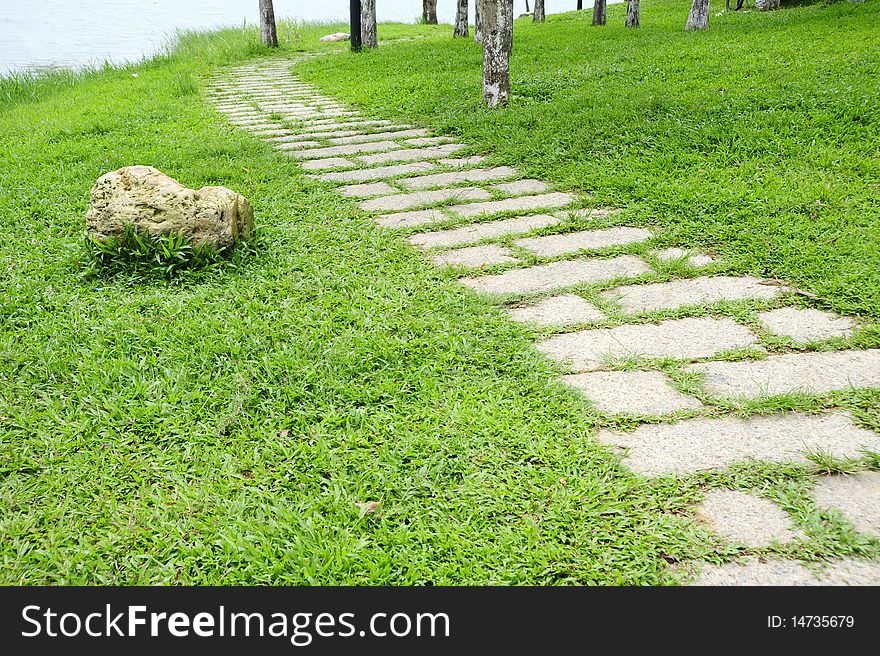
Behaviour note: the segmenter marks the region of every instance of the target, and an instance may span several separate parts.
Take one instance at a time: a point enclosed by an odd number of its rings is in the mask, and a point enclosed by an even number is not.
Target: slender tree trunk
[[[474,38],[474,42],[482,43],[483,39],[483,4],[485,0],[475,0],[475,15]]]
[[[271,47],[278,47],[276,27],[273,4],[272,0],[259,0],[260,26],[261,39],[264,44]]]
[[[453,36],[466,38],[469,36],[468,25],[468,0],[458,0],[457,5],[456,21]]]
[[[510,87],[509,63],[512,47],[513,0],[483,0],[483,53],[482,76],[483,99],[490,108],[507,105],[509,99]]]
[[[544,22],[545,18],[545,4],[544,0],[534,0],[534,5],[533,22]]]
[[[525,4],[526,14],[530,13],[529,3],[528,0],[525,0]]]
[[[423,0],[423,23],[428,24],[438,24],[436,9],[437,5],[437,0]]]
[[[592,24],[595,26],[602,26],[606,25],[606,0],[594,0]]]
[[[376,0],[361,0],[361,23],[362,45],[365,48],[374,48],[378,47],[376,11]]]
[[[577,4],[576,9],[578,10],[582,10],[583,8],[583,0],[577,0]]]
[[[628,0],[627,7],[627,12],[625,26],[628,28],[635,28],[640,27],[640,0]]]
[[[688,31],[704,29],[708,28],[710,7],[710,0],[693,0],[692,5],[685,29]]]

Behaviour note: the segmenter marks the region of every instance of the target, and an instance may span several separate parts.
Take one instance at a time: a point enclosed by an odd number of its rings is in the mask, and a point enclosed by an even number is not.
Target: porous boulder
[[[207,186],[197,190],[190,189],[155,168],[147,166],[130,166],[105,174],[98,179],[91,190],[90,206],[86,218],[88,233],[92,239],[102,242],[122,235],[127,226],[153,237],[176,234],[188,237],[196,247],[229,248],[236,240],[249,238],[253,229],[253,210],[248,200],[230,189],[220,186]]]

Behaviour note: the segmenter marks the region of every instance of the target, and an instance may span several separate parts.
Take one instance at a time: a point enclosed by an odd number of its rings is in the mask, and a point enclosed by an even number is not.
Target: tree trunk
[[[533,22],[544,22],[545,18],[545,4],[544,0],[534,0],[534,5]]]
[[[512,48],[513,0],[483,0],[483,52],[482,79],[483,99],[490,108],[507,105],[509,100],[510,88],[509,61]]]
[[[276,27],[273,4],[272,0],[259,0],[260,26],[261,39],[264,44],[271,47],[278,47]]]
[[[475,0],[475,15],[474,38],[474,42],[482,43],[483,37],[483,22],[482,15],[483,11],[482,7],[484,0]]]
[[[582,10],[583,8],[583,0],[577,0],[577,4],[576,9],[578,10]]]
[[[432,24],[436,25],[438,23],[436,10],[437,4],[437,0],[423,0],[423,24]]]
[[[602,26],[606,25],[606,0],[594,0],[592,23],[595,26]]]
[[[693,0],[692,5],[685,29],[688,31],[704,29],[708,28],[710,7],[710,0]]]
[[[625,26],[628,28],[635,28],[640,27],[640,0],[628,0],[627,7],[627,12]]]
[[[361,0],[361,23],[362,45],[365,48],[374,48],[378,47],[376,11],[376,0]]]
[[[456,21],[453,36],[466,38],[469,36],[468,25],[468,0],[458,0],[457,5]]]

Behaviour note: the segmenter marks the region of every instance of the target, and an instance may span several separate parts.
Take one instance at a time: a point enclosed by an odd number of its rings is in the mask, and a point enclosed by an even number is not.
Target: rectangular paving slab
[[[437,168],[437,164],[432,162],[425,161],[367,169],[351,171],[324,173],[319,176],[321,180],[329,182],[353,182],[379,180],[398,175],[419,172]]]
[[[480,203],[473,203],[451,207],[450,211],[462,217],[476,216],[480,214],[492,214],[509,211],[526,211],[540,209],[549,209],[566,206],[576,198],[572,194],[560,193],[551,193],[531,196],[522,196],[500,200]]]
[[[818,414],[785,413],[744,419],[730,416],[721,418],[699,418],[664,424],[643,425],[630,432],[602,430],[596,437],[602,442],[629,449],[623,463],[637,473],[648,476],[689,474],[700,471],[728,468],[734,464],[757,460],[792,463],[808,463],[805,453],[821,450],[841,459],[858,456],[862,448],[880,450],[880,435],[856,425],[848,413]]]
[[[793,523],[791,516],[769,499],[737,490],[712,489],[707,491],[702,502],[695,507],[694,512],[696,519],[724,540],[757,548],[771,547],[774,543],[784,544],[806,536]]]
[[[341,145],[361,143],[376,141],[396,139],[429,133],[424,129],[407,129],[398,131],[388,131],[373,133],[360,134],[348,136],[341,136],[337,138],[330,138],[329,142],[335,145]]]
[[[784,292],[784,288],[774,285],[764,285],[760,279],[747,276],[737,277],[723,276],[673,280],[668,282],[620,287],[603,293],[603,298],[617,303],[625,312],[636,313],[679,308],[685,306],[700,305],[722,301],[731,301],[751,299],[772,299]]]
[[[827,510],[833,509],[839,511],[854,527],[860,533],[880,537],[880,472],[872,471],[864,471],[849,475],[824,476],[819,478],[814,488],[814,497],[818,507]]]
[[[392,149],[400,147],[394,141],[382,141],[321,148],[312,149],[307,151],[295,153],[292,156],[296,159],[314,159],[356,154],[366,152],[374,152]]]
[[[827,567],[820,566],[815,569],[809,569],[803,564],[797,561],[777,559],[760,559],[750,558],[742,562],[731,562],[720,565],[714,564],[704,566],[698,578],[692,585],[704,586],[880,586],[880,563],[866,561],[854,558],[847,558],[831,562]]]
[[[589,322],[607,320],[606,315],[593,305],[579,296],[569,294],[565,294],[544,299],[537,303],[529,306],[508,308],[507,312],[514,321],[544,326],[564,327]]]
[[[406,148],[373,155],[366,155],[359,158],[361,162],[368,165],[383,164],[394,162],[401,162],[434,159],[446,156],[464,148],[464,144],[448,144],[429,148]],[[394,144],[396,148],[400,148],[398,144]]]
[[[360,204],[361,209],[368,211],[402,211],[410,208],[434,204],[451,200],[473,200],[490,198],[491,194],[484,189],[476,187],[459,187],[454,188],[415,192],[404,194],[398,194],[365,201]]]
[[[815,352],[772,355],[763,361],[709,362],[696,364],[689,367],[690,371],[701,373],[705,376],[705,388],[714,395],[726,397],[745,397],[750,398],[798,392],[820,394],[835,390],[851,388],[880,388],[880,348],[860,351]]]
[[[446,251],[433,256],[431,261],[438,266],[456,266],[470,268],[481,268],[506,263],[514,263],[518,261],[507,248],[494,244],[488,244],[479,246],[467,247],[461,249]]]
[[[539,214],[474,224],[446,230],[417,234],[409,238],[409,242],[413,245],[421,248],[446,247],[475,242],[487,239],[513,234],[520,234],[560,223],[563,219],[545,214]]]
[[[505,183],[493,185],[493,189],[512,195],[519,195],[545,193],[549,188],[549,185],[542,181],[534,179],[524,179]]]
[[[345,196],[361,198],[374,196],[389,195],[398,193],[398,190],[384,182],[377,182],[373,183],[368,183],[344,186],[337,188],[338,192]]]
[[[759,321],[768,332],[793,339],[795,342],[804,343],[815,342],[835,338],[848,338],[852,336],[856,323],[853,319],[811,308],[802,308],[786,307],[757,314]]]
[[[587,283],[599,283],[623,277],[634,277],[645,273],[649,268],[640,259],[630,256],[621,256],[611,259],[576,260],[556,262],[519,269],[514,269],[500,274],[470,278],[462,278],[461,282],[479,292],[494,294],[520,294],[547,291]]]
[[[582,392],[602,412],[618,415],[623,414],[650,416],[658,416],[682,410],[694,409],[702,407],[700,401],[677,391],[667,376],[660,371],[598,371],[594,372],[563,376],[562,380],[565,384]]]
[[[757,345],[757,337],[746,328],[727,318],[700,317],[672,320],[654,324],[629,324],[609,328],[588,330],[553,336],[538,343],[537,349],[552,359],[565,363],[574,371],[590,371],[600,369],[607,357],[618,358],[632,356],[660,358],[691,359],[709,357],[725,351]]]
[[[489,181],[513,176],[517,174],[516,170],[509,167],[495,167],[486,169],[482,168],[448,172],[402,179],[399,181],[402,186],[411,189],[422,189],[452,185],[456,184]]]
[[[377,218],[376,222],[379,226],[390,228],[411,227],[441,222],[450,219],[440,209],[427,209],[383,215]]]
[[[518,246],[526,249],[539,256],[550,257],[588,250],[593,250],[645,241],[652,237],[651,232],[642,228],[622,227],[615,227],[603,229],[582,231],[562,234],[520,239],[514,242]]]
[[[304,169],[311,170],[337,169],[346,168],[355,168],[356,164],[344,158],[334,157],[336,158],[330,158],[314,160],[307,160],[299,163],[299,166]]]

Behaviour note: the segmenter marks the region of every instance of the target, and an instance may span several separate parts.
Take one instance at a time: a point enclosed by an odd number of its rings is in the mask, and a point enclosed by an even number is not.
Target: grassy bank
[[[0,268],[0,580],[5,583],[657,584],[674,582],[668,564],[695,558],[722,559],[734,552],[684,516],[707,484],[761,489],[789,509],[812,540],[782,550],[807,560],[845,554],[879,556],[880,547],[832,519],[819,517],[808,495],[809,468],[765,465],[677,480],[648,481],[631,475],[591,435],[607,421],[559,382],[526,333],[357,211],[354,203],[303,176],[287,157],[222,120],[202,99],[203,77],[222,66],[267,55],[251,30],[186,37],[174,53],[137,66],[0,85]],[[829,159],[823,207],[814,203],[816,161],[765,137],[756,109],[729,116],[729,130],[758,131],[747,144],[732,138],[729,157],[752,163],[714,169],[722,154],[697,138],[712,126],[708,116],[689,110],[713,98],[714,79],[697,78],[686,96],[654,94],[657,111],[634,126],[598,119],[632,116],[650,75],[616,93],[607,81],[625,70],[607,39],[629,39],[620,28],[590,32],[582,20],[563,15],[542,26],[517,26],[515,109],[493,113],[478,109],[478,53],[471,43],[451,40],[447,26],[381,26],[383,40],[419,38],[356,57],[343,53],[299,68],[331,92],[375,111],[454,131],[508,163],[630,209],[632,221],[661,224],[675,244],[695,238],[732,259],[734,266],[793,278],[843,309],[876,310],[876,208],[867,192],[876,181],[875,114],[865,113],[813,147]],[[90,187],[99,174],[130,164],[151,164],[191,187],[222,183],[252,199],[259,233],[251,248],[198,274],[175,278],[85,275],[81,242]],[[677,49],[688,46],[710,59],[716,34],[680,36],[651,21],[684,22],[682,3],[644,6],[643,49],[627,51],[676,91],[694,62]],[[871,104],[872,79],[852,73],[857,56],[839,51],[824,62],[844,110],[859,98]],[[837,21],[846,26],[876,21],[876,4],[855,8],[819,7],[786,14],[800,31]],[[308,48],[335,26],[282,26],[283,56]],[[758,28],[752,15],[714,21],[732,48]],[[787,199],[784,188],[816,212],[815,226]],[[855,47],[869,66],[871,34],[862,34]],[[820,262],[797,251],[809,247],[835,253]],[[838,239],[816,240],[820,226],[833,226]],[[735,171],[764,171],[761,186]],[[832,144],[842,140],[862,149],[860,157]],[[811,87],[790,97],[816,104]],[[356,504],[372,501],[382,505],[371,515]]]
[[[642,4],[642,29],[624,29],[625,4],[609,6],[607,27],[592,28],[590,11],[556,15],[538,26],[527,19],[516,21],[512,63],[512,100],[510,110],[488,111],[480,103],[480,47],[471,41],[442,38],[302,64],[296,72],[334,94],[384,116],[397,116],[455,134],[504,163],[590,196],[598,203],[627,208],[634,224],[660,226],[669,245],[699,245],[723,255],[737,270],[789,280],[817,295],[837,311],[880,317],[880,38],[880,3],[818,4],[772,12],[712,14],[710,30],[700,34],[683,32],[690,4],[684,0],[648,0]]]

